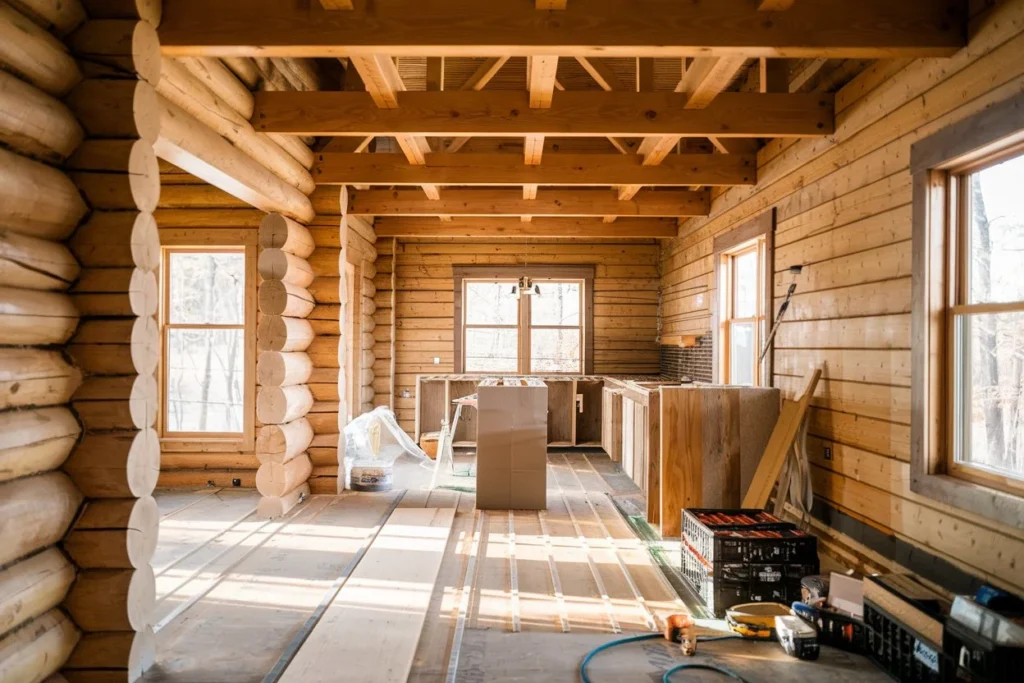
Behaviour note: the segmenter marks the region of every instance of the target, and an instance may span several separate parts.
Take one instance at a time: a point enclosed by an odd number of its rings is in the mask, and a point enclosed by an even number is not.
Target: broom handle
[[[764,345],[761,353],[758,359],[758,363],[762,362],[770,347],[779,326],[789,306],[790,300],[796,289],[796,283],[790,283],[786,298],[780,306],[777,316]]]

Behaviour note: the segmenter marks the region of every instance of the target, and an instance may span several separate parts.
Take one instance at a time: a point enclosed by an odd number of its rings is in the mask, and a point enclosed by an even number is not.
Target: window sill
[[[915,493],[1015,528],[1024,528],[1024,497],[964,480],[950,475],[913,472],[911,478],[911,491]]]
[[[242,453],[255,451],[254,439],[248,439],[244,437],[237,438],[179,437],[160,437],[160,444],[162,452],[223,452]]]

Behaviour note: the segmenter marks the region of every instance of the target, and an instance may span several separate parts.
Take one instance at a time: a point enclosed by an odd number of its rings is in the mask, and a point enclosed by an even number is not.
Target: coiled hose
[[[587,674],[586,669],[591,660],[600,653],[613,647],[631,643],[664,638],[660,632],[628,637],[602,644],[588,653],[580,663],[579,674],[582,683],[593,683]],[[693,662],[694,663],[682,663],[671,668],[663,674],[662,683],[670,683],[670,678],[675,673],[687,669],[697,669],[714,671],[730,677],[742,683],[749,683],[733,671],[719,665]],[[697,642],[710,642],[736,639],[741,637],[734,635],[725,635],[721,636],[702,636],[697,638]]]

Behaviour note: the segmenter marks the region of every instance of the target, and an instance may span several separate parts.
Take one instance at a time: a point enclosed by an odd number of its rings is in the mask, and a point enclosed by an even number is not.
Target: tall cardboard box
[[[546,510],[547,435],[547,385],[536,378],[491,378],[481,381],[478,388],[477,483],[476,505],[480,509],[521,509]]]

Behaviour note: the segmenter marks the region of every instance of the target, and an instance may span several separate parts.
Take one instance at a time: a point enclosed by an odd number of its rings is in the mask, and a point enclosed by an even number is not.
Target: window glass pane
[[[758,264],[758,255],[756,249],[742,254],[733,258],[734,278],[734,309],[733,318],[751,318],[757,316]]]
[[[531,325],[554,326],[579,326],[580,322],[581,285],[577,282],[555,282],[537,281],[540,293],[531,295]]]
[[[1003,475],[1024,479],[1024,367],[1024,312],[978,314],[958,317],[957,357],[963,360],[969,359],[969,366],[960,365],[955,392],[959,399],[957,420],[961,438],[957,456],[959,462],[988,469]]]
[[[1024,177],[1024,154],[969,175],[967,188],[970,226],[969,273],[969,303],[980,303],[1024,301],[1024,278],[1021,274],[1021,259],[1024,252],[1024,195],[1021,182]]]
[[[169,255],[169,301],[168,322],[179,324],[244,324],[245,255],[241,252],[174,252]]]
[[[754,385],[754,323],[731,323],[729,341],[730,345],[729,354],[729,383],[737,385]]]
[[[166,418],[167,432],[241,432],[243,428],[243,380],[244,374],[243,329],[172,329],[168,331],[167,370],[167,413]]]
[[[518,371],[518,333],[516,329],[499,329],[473,328],[466,330],[465,371],[470,372],[491,372],[514,373]]]
[[[580,332],[578,328],[570,329],[531,329],[531,373],[563,373],[580,372]]]
[[[513,292],[516,282],[467,282],[465,286],[466,295],[464,305],[467,325],[518,325],[518,300]]]

